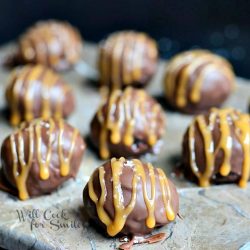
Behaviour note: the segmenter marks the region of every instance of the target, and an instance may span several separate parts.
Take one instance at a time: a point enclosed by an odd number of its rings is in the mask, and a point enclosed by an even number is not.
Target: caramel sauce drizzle
[[[157,48],[156,43],[145,34],[140,32],[126,31],[116,33],[110,36],[101,48],[99,65],[100,69],[101,78],[100,80],[102,85],[105,86],[109,83],[111,84],[111,89],[121,89],[123,85],[130,85],[135,82],[139,82],[142,76],[143,63],[145,52],[149,58],[156,61],[157,55]]]
[[[16,143],[14,134],[10,136],[10,141],[11,151],[13,162],[13,175],[15,179],[17,188],[19,192],[19,197],[21,200],[25,200],[29,197],[26,186],[26,181],[28,177],[28,175],[32,162],[32,157],[34,153],[34,145],[33,136],[34,138],[33,128],[29,127],[31,128],[28,128],[29,136],[29,155],[27,164],[25,161],[24,143],[22,135],[20,130],[17,133],[17,143],[18,147],[16,147]],[[21,170],[22,171],[18,171],[18,167],[20,164]]]
[[[40,119],[36,119],[31,122],[28,127],[25,127],[25,122],[18,131],[10,136],[11,153],[13,161],[13,176],[14,176],[20,199],[25,200],[29,198],[26,184],[29,172],[35,159],[37,160],[39,166],[40,176],[41,180],[48,180],[50,176],[49,170],[51,162],[52,150],[53,145],[57,145],[58,154],[60,163],[60,172],[61,176],[67,176],[70,171],[70,163],[75,147],[76,140],[79,133],[77,129],[73,130],[69,151],[67,156],[65,156],[65,152],[63,152],[63,142],[64,122],[62,119],[54,121],[53,119],[49,119],[48,121],[44,121]],[[29,161],[25,162],[25,147],[23,137],[24,130],[26,130],[29,138],[29,143],[28,160]],[[47,129],[48,142],[46,146],[47,152],[43,154],[42,137],[42,129]],[[58,125],[58,134],[54,132],[56,127],[56,122]]]
[[[233,143],[233,139],[231,135],[231,129],[234,125],[237,138],[242,148],[244,156],[242,167],[242,175],[239,182],[239,187],[246,187],[250,172],[250,118],[248,114],[243,114],[238,111],[231,109],[218,109],[214,108],[210,110],[208,125],[204,115],[200,115],[195,118],[188,130],[189,151],[190,157],[190,164],[192,171],[197,177],[199,181],[199,186],[206,187],[210,185],[210,180],[212,177],[215,165],[215,160],[218,152],[222,150],[224,154],[222,165],[220,167],[220,174],[223,176],[228,176],[231,171],[231,162]],[[205,171],[202,173],[200,172],[196,162],[195,143],[195,134],[196,126],[197,126],[202,136],[204,145],[204,150],[206,162]],[[217,146],[215,147],[213,136],[213,131],[217,120],[219,120],[220,132],[220,138]]]
[[[40,168],[40,178],[43,180],[47,180],[49,177],[49,164],[51,160],[52,147],[53,139],[53,133],[55,126],[54,122],[51,119],[50,123],[48,137],[49,135],[49,138],[47,148],[47,153],[44,158],[46,159],[44,160],[42,159],[42,155],[41,151],[42,145],[42,140],[41,127],[39,123],[35,124],[36,141],[37,143],[36,148],[38,149],[39,153],[37,154],[37,158]]]
[[[145,99],[147,98],[146,93],[142,90],[135,90],[129,87],[123,92],[120,90],[114,90],[108,98],[107,103],[107,111],[105,114],[103,111],[103,103],[98,110],[97,115],[98,120],[101,125],[100,137],[99,140],[100,154],[101,158],[106,159],[110,157],[109,146],[108,148],[109,139],[112,144],[117,144],[122,141],[125,145],[129,146],[133,145],[134,141],[134,131],[136,120],[140,116],[140,122],[145,125],[148,129],[147,130],[148,142],[150,146],[154,146],[158,140],[157,133],[158,130],[157,125],[157,118],[162,109],[158,103],[153,104],[150,108],[152,109],[150,121],[145,120],[145,115],[146,112],[145,107]],[[110,138],[108,138],[109,132],[110,134]]]
[[[29,121],[33,120],[34,118],[33,106],[36,98],[34,89],[37,85],[41,85],[41,105],[40,118],[47,119],[53,116],[56,118],[63,118],[63,95],[65,95],[69,89],[68,86],[61,85],[63,93],[59,94],[57,98],[53,99],[53,104],[51,102],[50,92],[57,85],[59,80],[59,76],[51,70],[46,68],[41,65],[37,65],[35,66],[26,66],[19,72],[14,71],[10,82],[7,88],[6,96],[10,104],[11,114],[10,120],[11,124],[15,126],[19,124],[22,120]],[[24,114],[21,113],[20,108],[20,104],[23,99],[24,105]],[[55,108],[52,114],[52,105],[54,104]],[[24,92],[23,97],[21,96]]]
[[[92,201],[95,203],[97,212],[99,219],[107,226],[107,232],[110,236],[114,236],[120,232],[123,228],[129,215],[133,210],[135,206],[137,197],[137,184],[141,181],[143,196],[148,212],[148,216],[145,222],[148,228],[154,228],[156,223],[155,218],[156,176],[156,171],[159,179],[166,216],[169,221],[173,221],[175,218],[175,214],[171,202],[172,199],[169,184],[166,175],[161,169],[154,170],[154,167],[150,164],[146,164],[149,172],[148,175],[150,178],[151,194],[149,195],[147,191],[147,176],[145,170],[141,161],[135,159],[128,163],[133,170],[132,189],[130,203],[125,208],[123,194],[120,177],[122,175],[123,169],[126,164],[125,158],[121,157],[120,159],[112,158],[111,160],[112,176],[113,194],[114,216],[113,221],[109,216],[104,207],[107,195],[107,191],[105,181],[105,171],[103,166],[99,168],[99,180],[101,188],[101,194],[99,198],[96,195],[93,184],[93,174],[88,183],[89,195]]]
[[[232,89],[234,86],[234,74],[231,65],[223,58],[213,54],[208,51],[202,50],[195,50],[191,51],[185,52],[174,57],[170,62],[167,68],[165,80],[165,88],[166,94],[169,99],[176,99],[175,103],[179,107],[184,107],[187,103],[187,98],[193,103],[199,103],[201,96],[201,91],[202,85],[206,76],[211,72],[219,70],[232,84]],[[192,88],[190,92],[191,93],[187,93],[188,89],[188,85],[191,80],[190,76],[195,75],[198,70],[196,79],[192,80]]]
[[[55,66],[60,63],[61,60],[66,60],[70,64],[74,64],[79,58],[81,52],[82,46],[81,41],[81,37],[78,31],[73,27],[69,24],[65,22],[52,21],[40,22],[35,25],[28,30],[21,38],[20,43],[20,51],[26,61],[40,63],[52,66]]]
[[[60,161],[61,170],[61,174],[62,176],[66,176],[69,174],[70,170],[70,161],[72,157],[74,151],[75,145],[77,139],[78,133],[79,133],[77,129],[74,129],[71,141],[71,145],[69,151],[68,156],[65,156],[65,152],[63,152],[63,148],[62,146],[58,146],[58,153]],[[64,122],[61,118],[59,121],[59,132],[58,145],[63,145],[63,138],[64,126]]]

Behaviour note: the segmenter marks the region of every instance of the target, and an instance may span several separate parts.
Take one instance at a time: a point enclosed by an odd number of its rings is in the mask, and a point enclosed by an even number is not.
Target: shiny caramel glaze
[[[218,174],[224,178],[229,178],[233,174],[239,177],[239,187],[246,187],[249,178],[250,170],[250,118],[248,114],[244,114],[233,109],[218,109],[214,108],[206,115],[200,115],[195,118],[189,127],[184,138],[183,150],[185,165],[190,168],[192,172],[198,179],[200,186],[205,187],[209,186],[211,179],[216,180]],[[186,161],[188,157],[190,161]]]
[[[142,143],[146,145],[145,151],[148,151],[155,146],[164,133],[165,127],[165,123],[164,114],[160,105],[143,90],[134,89],[130,87],[123,91],[119,90],[114,90],[104,101],[99,108],[91,124],[92,130],[92,138],[95,142],[97,136],[99,141],[97,144],[99,148],[99,152],[102,159],[106,159],[116,154],[110,149],[110,145],[122,145],[128,148],[137,148],[136,142],[140,139]],[[140,153],[140,148],[137,153]],[[130,153],[133,157],[133,152]]]
[[[85,145],[77,129],[70,126],[61,119],[55,120],[50,118],[49,120],[36,119],[31,122],[22,123],[19,129],[6,138],[2,146],[1,157],[5,175],[12,185],[16,187],[18,191],[18,195],[21,200],[25,200],[29,198],[29,194],[28,189],[32,191],[30,186],[27,186],[33,182],[52,182],[56,178],[55,182],[60,182],[59,178],[65,179],[65,180],[75,175],[73,172],[77,172],[81,161],[75,156],[79,154],[81,160]],[[48,191],[51,187],[46,187],[46,184],[42,184]],[[72,160],[76,161],[73,164]],[[76,169],[73,171],[72,168]]]
[[[102,86],[108,86],[112,90],[116,89],[120,89],[130,85],[138,86],[143,85],[148,82],[151,77],[155,71],[158,54],[156,42],[145,34],[146,33],[131,31],[123,31],[121,32],[117,32],[112,34],[101,44],[99,62],[100,77],[100,81]]]
[[[172,59],[167,66],[164,82],[165,92],[167,99],[171,105],[184,110],[186,106],[190,105],[199,106],[199,102],[204,110],[205,109],[210,106],[221,104],[228,95],[230,91],[234,88],[234,74],[231,66],[228,61],[217,55],[205,50],[193,50],[185,52],[179,54]]]
[[[144,234],[152,230],[157,226],[166,224],[174,220],[178,212],[178,196],[175,189],[166,176],[162,169],[153,167],[150,163],[145,164],[136,159],[130,160],[121,157],[120,159],[112,158],[109,164],[99,167],[92,175],[87,185],[88,196],[94,204],[98,218],[105,225],[107,232],[111,237],[123,232],[126,227],[130,228],[129,235]],[[113,212],[109,209],[113,207]],[[143,219],[145,215],[145,220]]]
[[[62,70],[67,68],[79,61],[82,51],[82,40],[79,32],[67,22],[58,21],[52,20],[47,21],[41,21],[37,23],[28,29],[21,37],[19,41],[19,52],[21,59],[24,63],[37,63],[49,66],[57,70]]]
[[[60,118],[65,117],[74,110],[74,100],[71,88],[67,85],[61,77],[50,69],[42,65],[28,65],[21,68],[15,69],[12,73],[6,91],[6,97],[10,110],[10,121],[12,125],[18,125],[22,120],[29,121],[35,118],[40,117],[47,119],[50,117]]]

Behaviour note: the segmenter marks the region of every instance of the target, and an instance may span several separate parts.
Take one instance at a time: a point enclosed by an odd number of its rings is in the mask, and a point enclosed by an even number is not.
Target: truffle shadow
[[[0,109],[0,118],[1,116],[0,120],[2,120],[8,123],[9,123],[10,117],[10,110],[8,106],[6,105]]]
[[[160,95],[156,95],[152,97],[155,98],[159,104],[163,107],[163,109],[168,111],[172,113],[177,112],[177,110],[169,104],[164,96]]]

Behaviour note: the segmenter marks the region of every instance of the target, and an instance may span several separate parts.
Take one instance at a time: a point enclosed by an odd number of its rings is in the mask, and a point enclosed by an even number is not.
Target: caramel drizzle
[[[51,70],[46,68],[41,65],[34,66],[27,66],[23,68],[20,72],[13,72],[12,78],[6,92],[7,97],[9,104],[10,102],[11,116],[10,121],[12,125],[18,125],[22,120],[29,121],[34,119],[33,105],[36,97],[34,91],[34,86],[41,84],[41,105],[40,118],[47,119],[53,116],[56,118],[63,118],[63,97],[67,92],[69,90],[68,86],[62,85],[62,90],[64,93],[60,94],[55,100],[53,99],[54,104],[51,103],[50,93],[57,84],[59,80],[59,76]],[[20,107],[21,99],[24,100],[24,114],[22,115],[20,111]],[[55,106],[53,113],[52,110],[52,104],[53,105]],[[25,95],[21,98],[21,92]]]
[[[62,176],[66,176],[69,174],[70,168],[70,161],[72,157],[74,151],[75,145],[77,139],[78,133],[79,133],[77,129],[74,129],[71,141],[71,145],[69,151],[68,156],[65,156],[65,152],[63,152],[63,148],[62,146],[58,146],[58,151],[60,162],[61,169],[61,174]],[[58,145],[63,145],[63,138],[64,126],[64,122],[63,120],[59,120],[59,132]]]
[[[179,54],[171,60],[168,66],[165,79],[165,88],[166,94],[170,100],[171,99],[176,96],[176,105],[179,107],[184,107],[187,103],[187,98],[193,103],[199,103],[201,96],[201,89],[205,78],[210,72],[219,70],[232,84],[232,89],[234,86],[234,75],[230,64],[225,60],[223,58],[213,54],[208,51],[202,50],[194,50]],[[192,87],[191,91],[187,95],[188,88],[188,84],[191,79],[190,76],[194,75],[199,69],[199,72],[196,79],[192,80]],[[178,78],[178,83],[176,82]]]
[[[38,150],[37,158],[40,168],[40,178],[43,180],[47,180],[49,177],[49,164],[51,160],[52,150],[53,137],[53,133],[55,126],[54,122],[51,119],[50,123],[48,136],[49,136],[48,144],[47,149],[47,153],[45,156],[45,160],[42,159],[42,155],[41,151],[42,145],[42,136],[41,127],[39,123],[36,123],[35,126],[36,137],[37,143],[36,147]]]
[[[99,180],[101,188],[101,194],[99,198],[96,195],[93,184],[93,174],[88,183],[89,196],[96,206],[97,213],[99,218],[107,227],[107,232],[110,236],[114,236],[120,232],[123,228],[129,215],[133,210],[135,206],[137,197],[137,185],[141,180],[144,200],[148,211],[148,216],[145,222],[148,228],[154,228],[156,223],[155,216],[156,179],[156,171],[159,179],[166,216],[169,221],[173,221],[176,215],[175,214],[171,203],[172,199],[169,184],[165,173],[160,169],[153,170],[155,169],[151,164],[147,164],[148,171],[148,175],[150,178],[151,193],[149,198],[147,190],[147,176],[143,165],[140,160],[135,159],[126,163],[126,161],[123,157],[119,159],[113,158],[111,160],[113,194],[114,216],[113,221],[109,216],[104,207],[107,195],[107,191],[105,181],[105,171],[103,166],[99,168]],[[133,170],[132,189],[131,198],[129,203],[125,208],[124,199],[120,177],[122,175],[123,169],[127,163]]]
[[[122,141],[127,146],[133,145],[134,141],[134,131],[136,120],[139,116],[142,124],[147,127],[146,133],[147,131],[148,142],[150,146],[154,146],[158,139],[157,117],[161,111],[161,106],[157,103],[153,104],[150,108],[152,109],[152,115],[150,118],[150,122],[146,120],[146,116],[145,103],[146,95],[143,90],[135,90],[131,88],[126,88],[124,92],[122,92],[119,90],[114,90],[109,97],[107,101],[107,111],[104,115],[103,108],[103,103],[97,113],[98,120],[101,125],[100,138],[99,137],[100,154],[101,158],[106,159],[110,157],[110,154],[108,145],[109,139],[112,144],[117,144]],[[110,131],[110,139],[108,137]]]
[[[248,114],[243,114],[232,109],[222,109],[222,110],[213,108],[209,115],[208,125],[205,119],[205,116],[201,115],[197,116],[191,125],[188,130],[190,160],[190,164],[192,171],[197,177],[199,181],[199,186],[206,187],[210,185],[210,180],[213,174],[217,154],[221,149],[224,154],[222,165],[220,167],[220,174],[223,176],[228,176],[231,171],[231,166],[230,161],[232,156],[233,140],[231,133],[231,127],[234,126],[237,138],[242,148],[244,156],[242,167],[242,175],[238,185],[241,187],[246,187],[250,172],[250,118]],[[195,132],[196,126],[198,127],[203,139],[206,164],[204,173],[200,172],[196,162],[195,143]],[[220,138],[217,147],[215,148],[213,137],[213,131],[217,119],[219,119],[220,131]]]
[[[28,199],[29,197],[26,184],[29,172],[35,158],[37,159],[39,167],[40,175],[41,180],[48,180],[50,176],[49,169],[51,161],[52,151],[52,146],[55,144],[58,148],[58,153],[60,165],[60,172],[61,176],[67,176],[70,171],[70,163],[75,147],[76,140],[79,133],[77,129],[74,129],[71,140],[69,151],[67,156],[65,156],[65,152],[63,152],[63,145],[64,120],[57,120],[58,126],[58,134],[54,133],[56,125],[54,119],[49,119],[48,121],[44,121],[40,119],[36,119],[31,122],[27,128],[24,123],[21,127],[16,133],[11,135],[10,138],[11,151],[13,162],[13,174],[19,194],[19,198],[22,200]],[[43,156],[42,145],[42,128],[48,129],[47,135],[48,137],[47,152]],[[29,138],[29,145],[28,160],[29,161],[25,162],[25,147],[23,139],[23,134],[24,130],[27,130]]]
[[[139,82],[142,76],[143,63],[143,59],[146,53],[149,58],[156,61],[157,55],[157,48],[156,43],[145,34],[140,32],[127,31],[125,32],[119,32],[114,34],[110,36],[101,48],[99,65],[100,69],[101,77],[100,81],[103,86],[106,86],[107,84],[111,84],[111,89],[121,89],[123,85],[130,85],[135,82]]]
[[[25,148],[22,135],[20,130],[17,133],[17,138],[18,142],[17,143],[18,147],[16,147],[15,137],[14,134],[10,136],[10,141],[11,151],[13,162],[13,175],[15,179],[17,188],[19,192],[19,197],[21,200],[25,200],[29,197],[26,186],[26,181],[28,177],[28,175],[32,162],[32,158],[34,151],[34,145],[33,147],[34,142],[33,138],[34,136],[33,132],[33,128],[29,127],[28,129],[29,135],[29,154],[28,161],[26,164],[25,159],[25,151],[24,153]],[[21,167],[21,171],[17,171],[19,166]]]
[[[22,37],[20,41],[20,51],[26,61],[40,63],[52,66],[57,66],[61,60],[66,60],[68,64],[73,64],[78,61],[82,48],[81,37],[78,31],[73,27],[69,24],[65,22],[51,21],[45,22],[40,22],[35,25],[28,30]]]

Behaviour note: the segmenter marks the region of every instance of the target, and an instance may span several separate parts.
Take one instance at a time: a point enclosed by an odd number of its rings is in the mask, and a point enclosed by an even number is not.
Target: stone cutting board
[[[163,242],[151,245],[134,246],[134,249],[232,249],[250,249],[250,186],[246,189],[241,189],[234,184],[230,185],[213,186],[206,189],[199,188],[187,181],[181,175],[176,175],[174,171],[176,163],[180,157],[182,136],[192,117],[173,112],[166,109],[167,131],[164,141],[164,148],[158,157],[144,159],[153,162],[155,166],[162,167],[177,186],[180,197],[180,210],[183,220],[178,218],[175,222],[157,231],[168,233],[168,238]],[[86,152],[77,178],[66,183],[59,189],[50,195],[43,196],[26,201],[21,201],[10,195],[0,191],[0,247],[12,250],[18,249],[22,250],[27,249],[53,249],[92,250],[117,249],[119,242],[117,238],[109,239],[104,236],[88,223],[83,212],[82,191],[94,169],[102,163],[94,152],[89,147]],[[69,120],[71,124],[77,127],[86,139],[88,134],[90,121],[100,102],[100,98],[95,82],[87,80],[92,73],[91,68],[86,67],[86,63],[83,62],[73,70],[63,75],[73,87],[77,101],[76,110]],[[243,111],[247,111],[247,105],[250,95],[250,81],[237,78],[238,87],[236,91],[224,106],[233,106]],[[7,69],[1,68],[0,73],[0,108],[1,112],[0,119],[0,143],[14,129],[9,126],[3,113],[5,107],[4,92],[9,73]],[[163,104],[162,91],[161,85],[165,62],[160,61],[158,71],[147,90]],[[84,61],[94,69],[96,62],[97,50],[95,45],[85,44]],[[13,48],[13,44],[0,49],[0,58],[4,58]]]

